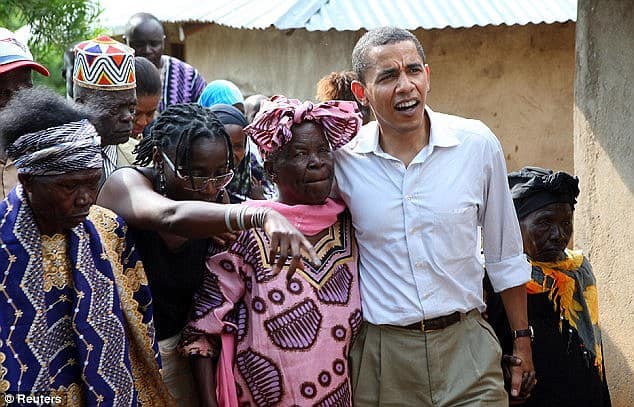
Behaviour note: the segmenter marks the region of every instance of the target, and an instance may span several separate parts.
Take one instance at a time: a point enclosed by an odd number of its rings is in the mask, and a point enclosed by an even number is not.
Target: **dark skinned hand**
[[[287,258],[291,258],[288,268],[287,278],[291,277],[297,268],[303,269],[302,257],[301,256],[303,249],[307,252],[312,262],[317,265],[321,264],[315,250],[306,237],[289,223],[288,220],[276,211],[271,210],[266,215],[264,222],[264,230],[270,238],[271,249],[268,256],[273,264],[272,270],[273,274],[278,274],[284,268]]]
[[[510,399],[510,404],[515,405],[523,404],[530,396],[532,391],[537,383],[535,371],[532,371],[523,375],[520,391],[519,395]],[[522,361],[519,357],[512,355],[505,355],[502,356],[502,367],[505,383],[510,383],[512,375],[511,372],[511,368],[521,366]]]

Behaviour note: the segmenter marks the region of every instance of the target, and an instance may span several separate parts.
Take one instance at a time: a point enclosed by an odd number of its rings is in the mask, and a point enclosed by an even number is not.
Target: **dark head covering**
[[[508,173],[508,181],[518,218],[522,219],[529,214],[534,211],[550,204],[557,203],[569,203],[573,208],[576,203],[576,199],[580,192],[578,186],[579,181],[577,177],[574,177],[564,172],[557,172],[555,173],[551,170],[538,167],[524,167],[520,171]]]
[[[235,124],[244,127],[248,125],[245,115],[238,109],[232,105],[222,104],[218,104],[210,107],[209,110],[220,120],[223,125]]]

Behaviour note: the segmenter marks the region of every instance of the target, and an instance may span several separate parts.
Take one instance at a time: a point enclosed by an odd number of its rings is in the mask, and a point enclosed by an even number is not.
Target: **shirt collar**
[[[455,136],[455,130],[445,121],[443,116],[435,113],[429,106],[424,106],[431,123],[430,132],[429,146],[434,147],[452,147],[460,144],[462,142]],[[362,127],[357,136],[351,141],[351,148],[354,153],[380,153],[382,150],[379,144],[379,129],[377,121],[372,121]]]

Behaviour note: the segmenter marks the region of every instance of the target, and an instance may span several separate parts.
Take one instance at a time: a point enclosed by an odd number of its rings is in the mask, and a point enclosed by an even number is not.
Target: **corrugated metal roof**
[[[388,1],[374,0],[328,0],[323,2],[322,7],[307,20],[301,23],[299,20],[294,22],[296,27],[304,27],[308,30],[327,30],[331,28],[338,30],[351,30],[368,29],[389,25],[409,29],[423,28],[428,29],[441,29],[446,27],[459,28],[466,28],[474,26],[527,24],[532,23],[547,23],[576,21],[577,0],[392,0]]]
[[[120,32],[129,16],[140,11],[148,12],[165,22],[211,22],[236,28],[261,29],[273,26],[279,29],[304,28],[310,31],[349,30],[369,29],[389,25],[410,29],[422,28],[426,29],[465,28],[475,26],[565,22],[576,20],[577,0],[232,0],[181,0],[175,1],[155,0],[99,0],[105,10],[102,19],[103,24]]]

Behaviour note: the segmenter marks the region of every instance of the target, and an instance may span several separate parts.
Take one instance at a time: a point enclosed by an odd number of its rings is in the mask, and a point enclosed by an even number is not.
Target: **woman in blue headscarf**
[[[232,105],[244,113],[244,98],[240,90],[234,83],[227,80],[214,80],[206,86],[198,100],[198,104],[204,107],[211,107],[220,104]]]
[[[274,185],[268,178],[253,146],[244,133],[244,129],[248,124],[244,114],[235,107],[227,104],[216,104],[209,109],[222,123],[231,140],[235,163],[234,176],[231,182],[226,188],[232,203],[239,203],[249,199],[272,199],[276,194],[276,190]]]

